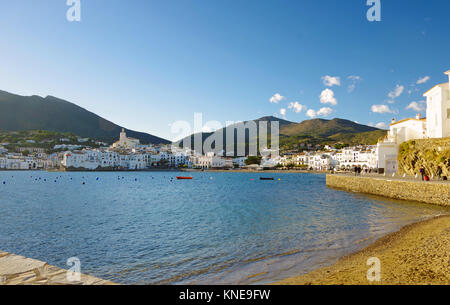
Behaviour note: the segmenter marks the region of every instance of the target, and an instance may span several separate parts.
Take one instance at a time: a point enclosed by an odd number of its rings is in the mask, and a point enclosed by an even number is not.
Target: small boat
[[[273,178],[268,178],[260,177],[260,180],[273,180],[271,181],[276,180],[272,177]]]
[[[194,178],[192,177],[175,177],[179,180],[191,180]]]

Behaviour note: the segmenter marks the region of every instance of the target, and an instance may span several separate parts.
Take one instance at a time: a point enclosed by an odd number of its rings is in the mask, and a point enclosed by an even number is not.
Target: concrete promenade
[[[450,183],[447,181],[441,181],[435,180],[428,182],[422,181],[420,177],[416,179],[413,177],[403,177],[376,175],[365,175],[357,176],[350,174],[328,174],[326,178],[326,185],[330,187],[347,191],[364,193],[382,196],[396,199],[414,201],[444,206],[450,206]]]

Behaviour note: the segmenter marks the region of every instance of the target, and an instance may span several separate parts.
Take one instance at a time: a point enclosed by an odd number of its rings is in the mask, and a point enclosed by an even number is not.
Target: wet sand
[[[369,285],[373,284],[380,285],[450,285],[450,216],[441,216],[433,219],[406,226],[398,232],[387,235],[365,249],[343,258],[332,266],[318,269],[308,274],[284,280],[274,284],[289,285]],[[367,266],[367,260],[373,257],[379,258],[381,263],[381,282],[369,282],[366,275],[371,266]]]

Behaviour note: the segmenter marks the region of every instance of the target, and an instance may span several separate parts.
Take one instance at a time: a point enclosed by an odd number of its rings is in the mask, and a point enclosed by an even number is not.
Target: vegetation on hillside
[[[387,131],[368,126],[362,125],[351,121],[340,119],[327,120],[319,119],[308,120],[300,123],[291,122],[273,117],[263,117],[255,121],[258,128],[259,122],[264,121],[268,122],[268,144],[270,147],[270,122],[278,121],[280,128],[280,148],[282,152],[298,151],[316,149],[328,145],[333,145],[341,147],[352,145],[372,145],[377,144],[379,138],[384,137]],[[236,127],[234,124],[223,129],[216,131],[216,135],[222,132],[224,146],[227,139],[227,129]],[[245,152],[249,151],[250,136],[247,131],[245,138]],[[203,133],[202,136],[203,143],[214,133]],[[235,152],[237,145],[237,135],[235,131],[234,142]],[[191,135],[191,148],[194,148],[194,135]],[[230,147],[225,147],[225,152],[231,152]],[[256,133],[259,135],[259,127]],[[189,137],[182,140],[187,140]]]
[[[0,90],[0,130],[15,131],[45,130],[63,133],[70,132],[82,137],[96,139],[110,144],[117,140],[121,131],[121,127],[95,114],[72,103],[50,96],[44,98],[37,96],[21,96],[8,93]],[[126,130],[128,136],[139,139],[144,144],[169,144],[170,141],[145,133],[138,132],[130,130]]]
[[[428,175],[432,175],[437,176],[438,167],[442,168],[442,175],[450,177],[450,138],[443,139],[436,139],[414,140],[400,144],[399,159],[399,169],[400,173],[405,173],[409,175],[414,175],[419,173],[420,169],[423,167]]]
[[[96,144],[94,140],[90,140],[84,143],[79,143],[76,135],[72,133],[64,133],[51,131],[37,130],[32,130],[30,131],[0,131],[0,143],[4,143],[4,146],[11,152],[17,152],[19,148],[43,148],[48,153],[55,152],[54,146],[63,144],[70,145],[79,145],[88,146],[94,148],[100,147],[100,145]],[[21,154],[26,155],[30,154],[30,151],[26,150]],[[64,138],[64,142],[60,140]]]

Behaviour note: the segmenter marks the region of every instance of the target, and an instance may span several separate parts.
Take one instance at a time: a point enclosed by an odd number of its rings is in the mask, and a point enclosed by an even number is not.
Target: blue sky
[[[169,124],[179,120],[193,121],[194,112],[202,112],[204,121],[216,120],[221,122],[254,119],[267,115],[274,115],[298,122],[312,117],[331,118],[338,117],[369,124],[389,123],[392,117],[399,119],[413,116],[422,107],[422,94],[434,85],[446,81],[445,71],[450,69],[450,45],[448,19],[450,4],[447,0],[382,0],[382,21],[371,23],[366,20],[366,0],[233,0],[229,1],[209,0],[130,0],[81,0],[81,22],[68,22],[66,18],[66,0],[6,0],[0,2],[0,89],[23,95],[52,95],[71,101],[120,125],[171,139],[177,135],[171,134]],[[413,102],[418,103],[406,109]]]

